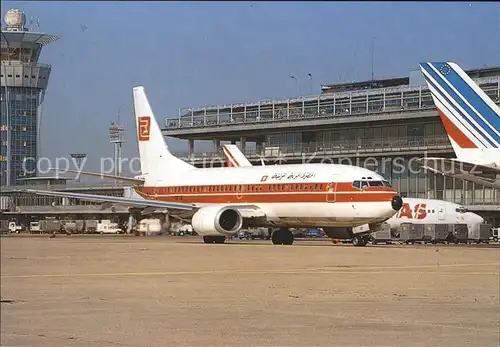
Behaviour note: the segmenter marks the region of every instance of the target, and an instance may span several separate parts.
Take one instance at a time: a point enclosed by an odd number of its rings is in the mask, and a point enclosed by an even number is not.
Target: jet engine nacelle
[[[243,224],[243,217],[239,211],[230,207],[210,206],[199,209],[193,216],[191,222],[193,228],[200,236],[222,236],[233,235],[239,232]]]

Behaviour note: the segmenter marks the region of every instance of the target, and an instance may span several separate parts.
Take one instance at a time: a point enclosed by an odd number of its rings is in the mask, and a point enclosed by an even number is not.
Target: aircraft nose
[[[403,201],[401,197],[399,195],[395,195],[392,199],[391,201],[391,205],[392,207],[395,211],[399,211],[403,205]]]
[[[486,222],[483,217],[474,213],[468,212],[466,216],[466,219],[470,220],[472,223],[477,224],[483,224]]]

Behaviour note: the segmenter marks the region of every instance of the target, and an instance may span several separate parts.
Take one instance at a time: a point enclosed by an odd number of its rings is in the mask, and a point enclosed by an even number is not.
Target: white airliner
[[[455,177],[477,183],[489,187],[500,188],[500,109],[470,77],[456,64],[450,62],[429,62],[420,64],[421,70],[425,78],[442,123],[453,147],[457,159],[439,158],[425,158],[419,159],[424,167],[432,171],[451,177]]]
[[[460,205],[446,201],[431,199],[409,198],[405,198],[401,209],[394,215],[386,221],[392,228],[398,228],[402,223],[425,224],[467,224],[470,231],[478,228],[480,224],[484,223],[484,219],[480,216],[467,210],[467,209]],[[227,165],[233,167],[244,167],[253,166],[236,145],[222,145],[223,152]],[[338,230],[333,230],[328,228],[324,228],[325,233],[332,238],[340,238]],[[345,238],[350,238],[349,235],[345,235]]]
[[[431,199],[409,198],[405,198],[403,206],[395,215],[386,221],[392,228],[399,227],[402,223],[425,224],[467,224],[470,231],[471,230],[478,228],[480,224],[484,223],[484,219],[480,216],[467,210],[466,208],[458,204],[440,200]]]
[[[116,178],[136,183],[133,188],[143,199],[26,189],[35,194],[99,201],[109,205],[114,204],[143,207],[150,211],[156,209],[168,209],[169,216],[189,221],[196,232],[203,237],[204,243],[224,243],[226,236],[237,234],[243,227],[280,227],[272,236],[273,244],[292,244],[294,240],[289,228],[302,227],[354,227],[366,224],[375,226],[391,217],[401,208],[403,201],[383,177],[372,171],[354,166],[330,164],[305,164],[259,167],[233,168],[197,168],[172,155],[166,145],[147,98],[143,87],[134,87],[133,94],[142,177],[130,178],[118,177],[96,173],[93,175]],[[367,233],[356,235],[360,245],[367,244]],[[361,182],[369,186],[361,190]]]

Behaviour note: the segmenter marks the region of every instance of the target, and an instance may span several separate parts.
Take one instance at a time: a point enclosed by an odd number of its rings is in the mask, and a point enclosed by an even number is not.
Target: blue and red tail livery
[[[450,62],[428,62],[419,64],[430,90],[442,122],[457,155],[465,149],[487,150],[500,149],[500,109],[485,93],[457,64]]]

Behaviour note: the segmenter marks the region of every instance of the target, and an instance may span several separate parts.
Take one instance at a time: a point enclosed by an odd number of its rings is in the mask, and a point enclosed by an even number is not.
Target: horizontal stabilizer
[[[475,165],[466,162],[462,162],[455,159],[435,158],[423,158],[418,160],[422,165],[422,167],[430,171],[441,174],[445,176],[460,179],[496,189],[500,189],[500,181],[498,178],[500,174],[500,168],[495,166]]]
[[[476,176],[491,180],[496,180],[498,174],[500,176],[500,167],[492,165],[482,165],[465,162],[456,159],[440,158],[421,158],[416,161],[429,168],[433,169],[436,172],[458,174],[467,174]]]

